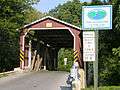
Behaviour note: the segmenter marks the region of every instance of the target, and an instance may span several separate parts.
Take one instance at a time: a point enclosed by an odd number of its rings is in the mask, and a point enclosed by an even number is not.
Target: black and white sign
[[[83,34],[83,60],[86,61],[95,61],[95,32],[93,31],[84,31]]]

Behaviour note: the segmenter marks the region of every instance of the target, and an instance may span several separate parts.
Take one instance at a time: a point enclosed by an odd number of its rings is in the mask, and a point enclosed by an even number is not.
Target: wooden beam
[[[37,50],[35,50],[33,56],[31,67],[31,71],[32,70],[34,69],[35,59]]]
[[[56,34],[51,34],[53,35],[48,34],[44,34],[40,35],[38,33],[38,37],[44,38],[48,37],[48,38],[52,37],[50,38],[61,38],[61,37],[65,38],[69,37],[69,38],[73,37],[71,35],[67,35],[63,34],[64,35],[58,34],[60,35]]]

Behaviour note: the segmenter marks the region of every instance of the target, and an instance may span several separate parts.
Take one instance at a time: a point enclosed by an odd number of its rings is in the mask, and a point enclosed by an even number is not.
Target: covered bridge
[[[83,68],[82,53],[82,43],[81,39],[82,37],[81,32],[81,28],[78,27],[60,20],[52,17],[51,16],[47,16],[43,18],[29,24],[24,26],[20,31],[20,65],[21,69],[24,69],[26,67],[30,67],[31,65],[31,57],[32,59],[31,49],[32,47],[35,48],[37,47],[38,43],[41,45],[40,51],[41,55],[42,58],[43,56],[43,63],[46,69],[49,65],[53,66],[53,68],[56,68],[57,66],[57,54],[59,49],[62,48],[73,48],[75,54],[74,59],[74,61],[78,62],[80,67]],[[33,39],[35,40],[28,40],[28,35],[30,39],[30,36],[35,38]],[[52,60],[49,60],[46,58],[49,53],[49,58]],[[32,31],[34,31],[34,36],[32,32]]]

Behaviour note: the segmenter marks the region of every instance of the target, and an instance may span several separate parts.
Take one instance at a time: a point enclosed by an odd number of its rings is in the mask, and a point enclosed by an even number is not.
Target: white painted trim
[[[22,49],[24,52],[25,40],[25,36],[27,35],[27,31],[22,37],[23,42],[22,40],[23,43],[22,44]]]
[[[23,39],[22,44],[22,51],[24,51],[25,40],[25,36],[22,36],[22,41]]]
[[[73,51],[74,50],[75,52],[75,44],[76,46],[75,40],[76,40],[75,36],[71,30],[69,29],[68,28],[69,31],[72,35],[74,39]]]
[[[62,28],[58,27],[54,28],[28,28],[28,30],[50,30],[54,29],[52,30],[58,29],[62,30],[63,29],[71,29],[67,27]]]
[[[28,57],[28,66],[30,69],[31,65],[31,40],[30,39],[29,44]]]
[[[69,23],[63,21],[50,16],[45,16],[47,17],[44,17],[31,23],[24,26],[23,28],[25,28],[29,26],[39,22],[46,19],[50,19],[48,18],[55,20],[56,21],[64,24],[75,28],[80,30],[82,29],[78,27]]]

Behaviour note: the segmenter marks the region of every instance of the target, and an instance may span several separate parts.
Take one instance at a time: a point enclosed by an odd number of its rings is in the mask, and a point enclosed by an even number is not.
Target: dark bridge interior
[[[38,41],[42,41],[47,44],[51,46],[52,47],[56,48],[60,48],[65,47],[66,48],[73,47],[73,40],[74,42],[73,37],[69,31],[64,29],[65,30],[42,30],[36,31],[36,36],[38,39]]]
[[[44,30],[34,30],[34,35],[33,35],[30,33],[27,34],[26,40],[27,40],[29,40],[28,38],[32,37],[32,51],[37,50],[37,54],[41,55],[39,56],[43,58],[42,65],[43,66],[45,66],[47,70],[57,70],[58,58],[57,60],[58,56],[58,52],[60,48],[73,48],[74,40],[74,39],[69,30],[65,29],[46,29]],[[27,42],[28,45],[28,41]]]

